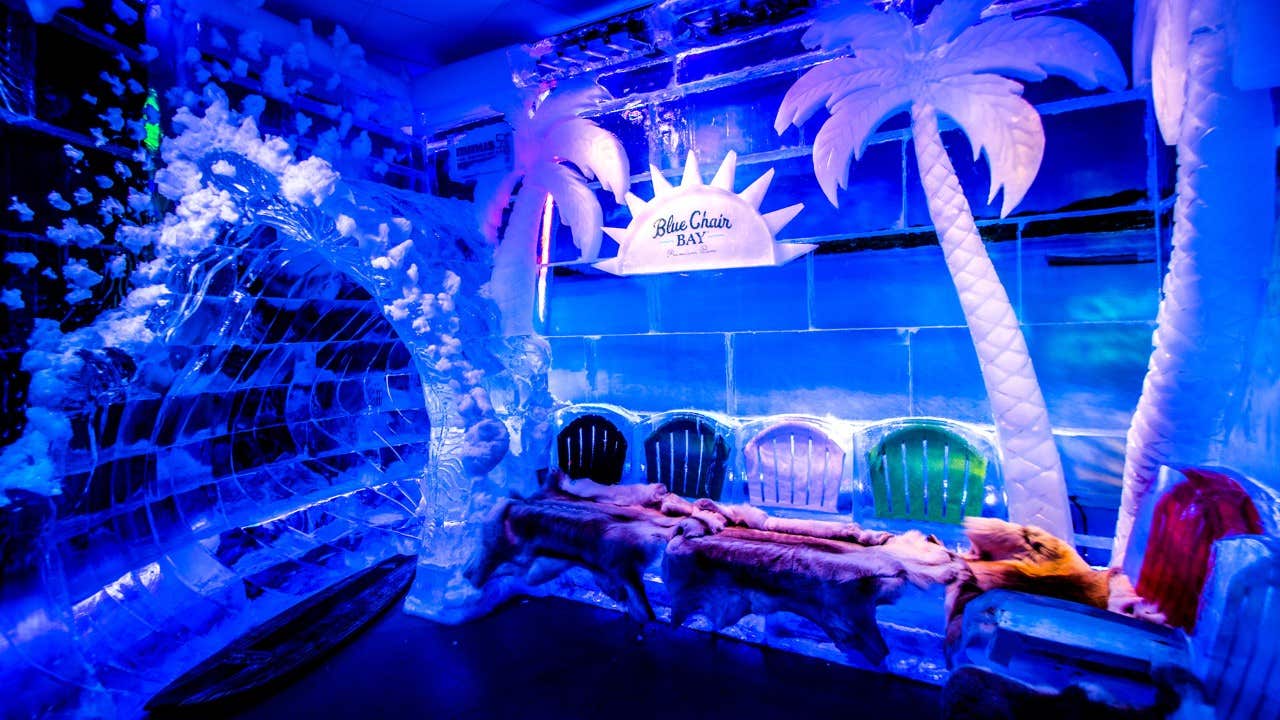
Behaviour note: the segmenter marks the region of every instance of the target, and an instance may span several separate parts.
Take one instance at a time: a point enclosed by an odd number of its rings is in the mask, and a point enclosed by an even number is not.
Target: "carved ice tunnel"
[[[259,226],[241,251],[213,258],[202,268],[204,293],[184,298],[195,308],[164,346],[165,356],[151,358],[74,421],[63,494],[12,520],[32,527],[0,529],[0,536],[29,538],[29,583],[6,577],[8,601],[0,602],[0,628],[27,628],[38,638],[0,638],[0,670],[30,679],[30,702],[51,698],[92,708],[98,697],[127,716],[165,683],[248,628],[342,577],[397,552],[416,553],[421,521],[414,512],[420,500],[419,476],[427,466],[430,430],[423,383],[407,350],[368,292],[315,252],[277,241],[275,230]],[[77,644],[91,670],[73,660]]]

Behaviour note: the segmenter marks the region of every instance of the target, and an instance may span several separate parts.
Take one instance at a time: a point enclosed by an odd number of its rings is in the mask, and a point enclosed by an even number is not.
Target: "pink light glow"
[[[544,204],[539,236],[539,261],[537,295],[537,310],[539,322],[545,322],[547,314],[546,298],[547,288],[547,277],[550,252],[553,202],[549,194],[544,201]]]

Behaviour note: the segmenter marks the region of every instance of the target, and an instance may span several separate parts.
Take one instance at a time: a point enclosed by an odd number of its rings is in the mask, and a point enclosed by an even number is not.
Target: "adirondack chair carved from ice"
[[[643,448],[644,475],[649,483],[662,483],[673,493],[689,498],[709,498],[717,501],[731,499],[726,495],[731,479],[730,457],[732,449],[733,427],[730,423],[711,414],[694,411],[678,410],[653,416],[646,421],[642,431],[644,435]]]
[[[563,409],[556,416],[556,465],[572,479],[588,478],[598,483],[607,485],[618,484],[626,479],[630,464],[631,438],[637,419],[629,413],[620,409],[604,405],[582,404]]]
[[[851,454],[849,450],[835,439],[836,433],[817,419],[798,416],[784,416],[763,421],[755,431],[743,433],[750,438],[743,444],[742,454],[745,490],[749,503],[760,507],[834,513],[851,511],[851,502],[846,490]]]
[[[1001,590],[985,593],[965,606],[963,633],[953,656],[956,666],[971,665],[1041,687],[1063,688],[1082,683],[1104,690],[1116,700],[1139,707],[1153,704],[1163,683],[1180,695],[1185,706],[1178,716],[1231,719],[1280,718],[1280,648],[1272,640],[1280,631],[1280,508],[1276,493],[1233,472],[1219,468],[1161,469],[1159,487],[1139,514],[1125,559],[1125,569],[1140,568],[1136,584],[1170,607],[1178,621],[1190,594],[1196,606],[1186,629],[1155,624],[1063,600]],[[1259,533],[1240,531],[1258,527]]]
[[[961,527],[965,517],[976,516],[1007,518],[1005,496],[994,449],[989,441],[978,433],[947,420],[931,418],[906,418],[870,426],[862,431],[865,464],[859,503],[859,521],[867,525],[899,530],[914,527],[937,534],[950,545],[962,539]]]

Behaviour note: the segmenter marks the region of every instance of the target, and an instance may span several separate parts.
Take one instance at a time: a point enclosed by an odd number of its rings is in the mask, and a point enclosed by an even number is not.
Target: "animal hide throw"
[[[680,521],[652,509],[546,498],[535,501],[508,501],[486,527],[482,541],[482,551],[465,575],[474,586],[481,587],[499,568],[510,574],[523,575],[525,581],[534,585],[544,583],[574,564],[588,569],[604,591],[627,607],[632,616],[642,621],[655,618],[642,581],[644,570],[655,564],[666,545],[678,532]]]
[[[705,615],[717,629],[731,625],[747,615],[787,611],[806,618],[821,627],[842,651],[878,666],[889,652],[875,620],[875,606],[892,599],[906,581],[907,572],[898,561],[880,550],[837,541],[731,527],[713,536],[694,538],[677,537],[668,545],[663,563],[663,574],[671,596],[673,622],[679,624],[695,613]]]
[[[1036,526],[1026,526],[991,518],[970,517],[965,520],[965,531],[971,543],[971,550],[961,557],[965,568],[947,590],[948,644],[959,638],[964,607],[971,599],[988,590],[1005,589],[1056,598],[1120,612],[1156,622],[1163,622],[1163,617],[1148,603],[1137,596],[1127,578],[1118,568],[1095,570],[1068,543]]]
[[[794,613],[819,625],[843,652],[878,666],[888,651],[875,619],[876,605],[891,601],[906,582],[922,587],[953,582],[963,571],[963,564],[937,540],[912,530],[902,534],[865,530],[854,523],[772,517],[751,505],[723,505],[704,498],[692,502],[667,491],[663,485],[603,485],[553,473],[545,489],[527,500],[510,499],[501,504],[483,532],[482,551],[465,575],[478,588],[496,575],[512,576],[528,587],[546,583],[573,566],[587,568],[602,590],[624,604],[636,619],[653,619],[654,613],[643,582],[645,571],[660,564],[674,622],[679,623],[694,614],[705,615],[718,629],[733,624],[748,614]]]

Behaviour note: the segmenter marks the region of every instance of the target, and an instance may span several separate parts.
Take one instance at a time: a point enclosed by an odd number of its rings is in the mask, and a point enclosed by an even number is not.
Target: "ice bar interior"
[[[475,0],[470,3],[308,0],[5,0],[0,38],[3,422],[0,428],[0,715],[7,718],[190,716],[248,706],[327,662],[378,622],[465,629],[511,613],[567,613],[586,605],[642,634],[680,630],[775,657],[804,657],[924,692],[939,717],[1280,718],[1280,248],[1276,234],[1280,7],[1268,0]],[[531,705],[525,717],[600,717],[599,708]],[[426,642],[396,652],[431,665],[443,650]],[[761,681],[801,695],[817,689],[765,673]],[[520,654],[518,634],[479,652]]]

